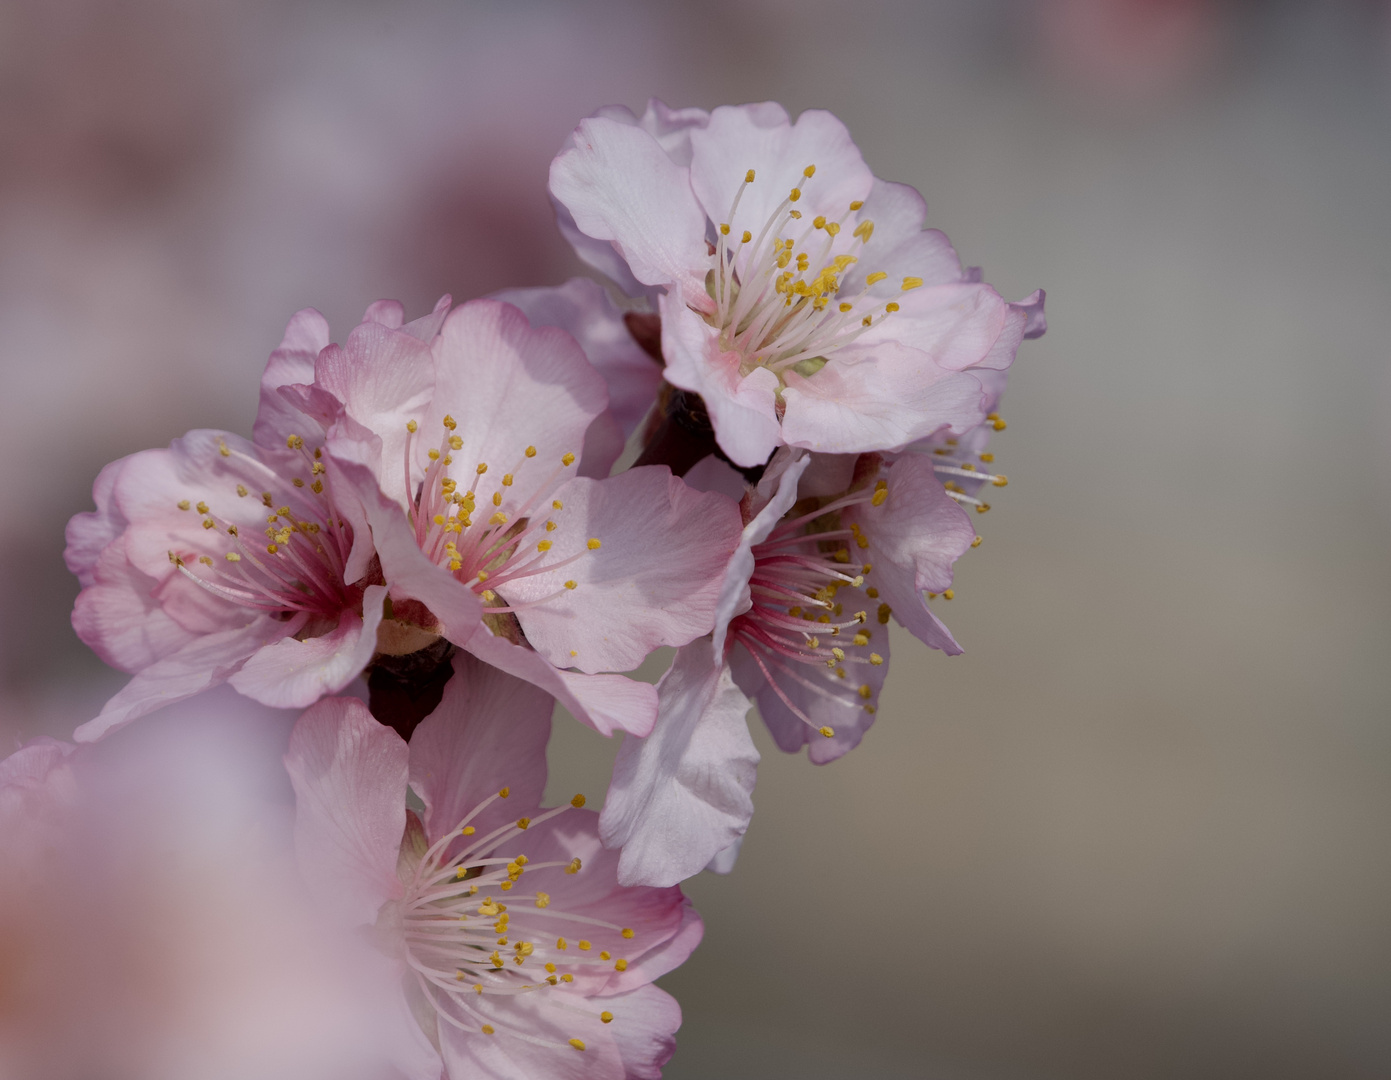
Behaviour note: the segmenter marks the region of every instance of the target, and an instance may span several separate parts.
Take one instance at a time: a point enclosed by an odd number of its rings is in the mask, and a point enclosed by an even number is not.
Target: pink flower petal
[[[584,674],[560,670],[533,649],[512,643],[482,628],[465,645],[468,651],[488,663],[537,686],[551,695],[578,719],[606,736],[620,730],[641,736],[651,732],[657,713],[657,694],[654,687],[616,674]]]
[[[658,684],[659,714],[651,735],[644,739],[626,737],[614,764],[613,777],[598,826],[605,846],[622,849],[616,877],[622,885],[671,886],[699,872],[712,858],[744,834],[753,811],[752,794],[759,755],[748,732],[746,717],[752,702],[736,687],[727,667],[719,663],[708,638],[701,638],[678,650],[674,662]]]
[[[157,581],[129,565],[121,545],[115,544],[104,552],[74,606],[72,622],[78,637],[98,654],[105,663],[124,671],[133,672],[150,665],[188,644],[194,635],[165,612],[153,594]]]
[[[325,695],[339,692],[361,674],[375,652],[377,632],[387,591],[384,586],[372,585],[363,594],[363,616],[345,610],[340,616],[337,626],[323,635],[302,640],[286,637],[254,654],[228,681],[239,693],[269,706],[281,708],[304,708]]]
[[[660,1080],[662,1066],[669,1061],[675,1049],[675,1034],[682,1022],[681,1010],[676,998],[654,985],[648,985],[626,993],[602,999],[604,1008],[613,1014],[614,1019],[608,1028],[621,1056],[625,1080]]]
[[[488,1080],[627,1080],[622,1057],[610,1028],[599,1019],[600,1006],[566,990],[509,995],[505,1011],[485,1000],[478,1007],[481,1015],[495,1021],[493,1034],[482,1033],[483,1020],[454,1005],[451,1011],[458,1016],[458,1025],[443,1020],[439,1022],[441,1048],[449,1077]],[[579,1052],[568,1043],[571,1038],[579,1039],[585,1048]],[[545,1042],[541,1044],[512,1035],[514,1031]]]
[[[662,368],[638,345],[624,322],[622,314],[599,283],[587,278],[573,278],[558,287],[503,290],[492,298],[513,304],[525,314],[533,326],[555,326],[575,337],[590,362],[603,377],[609,392],[609,409],[621,427],[625,438],[632,433],[654,403],[662,378]]]
[[[327,698],[307,710],[293,728],[285,761],[297,798],[295,840],[300,869],[315,899],[334,919],[347,926],[373,924],[383,902],[403,896],[404,889],[395,871],[406,822],[407,746],[398,734],[374,720],[363,703],[353,698]]]
[[[477,463],[488,466],[474,487],[480,507],[503,487],[504,476],[514,475],[518,491],[543,494],[568,474],[562,463],[565,453],[581,454],[589,424],[607,408],[607,391],[602,378],[570,335],[554,327],[532,328],[521,310],[494,300],[474,300],[451,311],[434,346],[437,377],[434,398],[416,440],[417,461],[425,463],[427,449],[441,446],[442,436],[455,434],[462,440],[460,449],[450,451],[456,463],[452,475],[469,476]],[[457,429],[446,430],[442,421],[447,414],[457,423]]]
[[[602,117],[583,120],[574,133],[573,144],[556,157],[550,168],[550,191],[569,211],[580,233],[597,240],[610,241],[637,280],[646,285],[678,285],[692,293],[702,292],[705,269],[705,216],[691,190],[688,169],[675,164],[653,137],[638,128]]]
[[[984,420],[982,384],[969,373],[947,371],[935,366],[925,354],[888,340],[870,348],[851,347],[808,379],[789,371],[786,376],[788,385],[782,394],[786,404],[781,434],[788,444],[826,453],[852,453],[898,448],[948,426],[961,433]]]
[[[257,650],[295,632],[303,619],[282,623],[267,617],[256,619],[247,626],[196,637],[180,650],[139,671],[123,688],[107,702],[99,716],[77,728],[73,738],[78,742],[93,742],[139,717],[192,696],[226,681]]]
[[[738,506],[720,494],[696,492],[662,465],[636,468],[603,481],[576,477],[554,492],[565,508],[555,514],[560,527],[540,543],[551,545],[545,561],[577,560],[550,571],[499,583],[496,587],[507,602],[521,607],[517,616],[530,644],[557,666],[575,666],[585,673],[636,668],[656,646],[680,646],[711,629],[721,576],[740,535]]]
[[[66,528],[66,547],[63,555],[68,569],[77,576],[83,588],[91,587],[95,580],[95,568],[99,556],[120,534],[129,523],[115,505],[114,492],[117,478],[127,459],[123,458],[108,464],[102,468],[93,486],[93,498],[97,511],[74,514]]]
[[[510,788],[509,800],[495,802],[471,821],[481,836],[518,817],[518,809],[539,805],[547,777],[546,752],[555,700],[538,688],[499,670],[462,651],[453,657],[453,675],[446,685],[441,703],[416,729],[410,740],[410,783],[425,805],[424,820],[428,839],[433,843],[454,827],[489,793]]]
[[[268,447],[282,446],[290,434],[311,435],[303,429],[303,416],[280,391],[282,387],[313,383],[315,356],[330,343],[330,332],[326,319],[316,310],[307,307],[291,317],[281,343],[271,355],[261,380],[260,404],[253,432],[255,443]]]
[[[706,213],[715,224],[730,224],[734,236],[748,229],[756,238],[794,186],[802,192],[797,205],[809,220],[819,214],[837,222],[849,215],[849,203],[867,199],[875,180],[843,123],[827,111],[807,110],[792,124],[784,110],[773,102],[753,105],[723,106],[712,111],[708,125],[691,131],[692,158],[690,183]],[[755,181],[744,188],[737,212],[730,220],[732,202],[750,169],[755,170]],[[814,177],[804,177],[804,168],[815,166]]]

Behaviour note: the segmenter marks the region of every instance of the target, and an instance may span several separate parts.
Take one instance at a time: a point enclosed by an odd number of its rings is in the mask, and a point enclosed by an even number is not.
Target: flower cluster
[[[265,706],[301,710],[283,759],[296,796],[295,851],[308,902],[346,940],[371,944],[361,975],[373,986],[391,1067],[407,1077],[655,1077],[673,1050],[680,1009],[653,981],[689,956],[703,929],[678,883],[705,868],[728,872],[750,821],[758,755],[745,720],[754,705],[778,746],[825,764],[855,748],[875,719],[889,666],[889,624],[950,655],[961,649],[928,600],[951,596],[953,562],[977,543],[983,491],[1005,484],[987,447],[1008,369],[1022,340],[1044,332],[1042,292],[1010,304],[961,263],[912,188],[875,179],[837,118],[811,110],[794,121],[776,104],[674,111],[653,100],[641,116],[613,107],[581,122],[551,166],[550,189],[561,229],[587,263],[606,276],[453,304],[449,296],[411,323],[397,302],[375,302],[339,345],[316,310],[296,313],[265,369],[252,438],[206,429],[106,466],[93,488],[96,508],[69,523],[67,561],[83,586],[72,617],[78,636],[132,679],[74,737],[89,744],[149,713],[224,685]],[[554,703],[603,734],[625,733],[602,811],[541,805]],[[676,652],[656,687],[629,675],[660,646]],[[35,768],[17,765],[0,778],[5,799]],[[48,769],[64,757],[47,746],[23,752]]]

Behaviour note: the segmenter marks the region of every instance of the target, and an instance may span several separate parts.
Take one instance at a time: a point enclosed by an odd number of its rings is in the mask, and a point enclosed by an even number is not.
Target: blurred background
[[[398,297],[420,314],[445,290],[462,299],[505,286],[556,283],[582,269],[554,230],[545,191],[547,162],[575,122],[604,103],[705,105],[766,99],[836,111],[877,173],[922,189],[934,224],[1010,299],[1046,287],[1051,330],[1020,350],[994,449],[1009,479],[941,611],[968,652],[949,660],[899,636],[878,723],[859,751],[824,769],[781,755],[763,735],[757,813],[736,874],[689,885],[709,924],[705,946],[664,984],[681,998],[687,1021],[668,1078],[1377,1077],[1391,1076],[1391,360],[1391,6],[1369,1],[1055,0],[331,3],[3,0],[0,30],[0,741],[69,734],[122,680],[81,647],[67,623],[77,585],[62,566],[63,530],[104,462],[203,426],[250,432],[259,370],[294,309],[318,306],[341,337],[373,298]],[[552,756],[556,793],[601,792],[615,745],[559,720]]]

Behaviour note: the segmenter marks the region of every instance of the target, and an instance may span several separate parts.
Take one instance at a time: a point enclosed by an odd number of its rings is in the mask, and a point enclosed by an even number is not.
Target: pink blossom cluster
[[[927,599],[950,594],[954,561],[974,545],[983,490],[1005,484],[987,447],[1007,373],[1022,340],[1044,332],[1042,292],[1011,304],[961,263],[913,188],[876,179],[836,117],[810,110],[794,121],[776,104],[673,110],[654,100],[640,116],[613,106],[581,122],[551,165],[550,188],[561,229],[582,259],[605,276],[437,306],[412,322],[395,301],[377,301],[338,344],[316,310],[297,312],[265,368],[252,438],[206,429],[107,465],[94,484],[95,509],[70,521],[66,560],[83,585],[72,618],[79,637],[131,679],[74,738],[90,744],[174,702],[195,703],[222,684],[264,706],[300,710],[283,757],[296,805],[292,842],[307,907],[363,954],[354,970],[375,995],[379,1041],[395,1074],[416,1078],[657,1077],[672,1052],[681,1011],[652,981],[686,960],[704,928],[678,885],[705,868],[728,873],[750,821],[758,755],[746,722],[754,705],[778,747],[826,764],[857,746],[875,719],[889,666],[889,623],[950,655],[961,649]],[[624,733],[603,810],[541,805],[555,703],[604,735]],[[0,763],[0,806],[29,828],[49,828],[68,761],[91,748],[43,743]],[[676,651],[655,687],[630,675],[662,646]]]

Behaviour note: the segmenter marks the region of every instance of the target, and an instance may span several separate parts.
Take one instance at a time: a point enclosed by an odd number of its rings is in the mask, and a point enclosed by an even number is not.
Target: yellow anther
[[[488,603],[491,603],[496,600],[496,593],[490,589],[485,589],[480,595],[483,600]]]
[[[457,867],[455,876],[456,880],[464,880],[467,874],[467,868],[463,866]]]
[[[791,189],[788,197],[790,201],[795,202],[799,200],[801,196],[801,190],[795,187]]]
[[[875,491],[871,498],[872,505],[876,506],[880,506],[886,501],[888,493],[887,485],[886,481],[881,480],[877,482]]]
[[[241,557],[238,553],[232,552],[227,552],[224,557],[228,562],[237,562],[241,561]]]
[[[835,734],[835,728],[823,727],[820,733],[828,738]]]
[[[213,564],[213,560],[208,556],[200,556],[198,560],[199,563],[211,567]]]
[[[531,820],[529,817],[522,817],[517,820],[516,824],[518,828],[524,831],[529,827]]]
[[[273,554],[277,553],[278,549],[278,545],[275,543],[268,544],[266,549],[268,553]]]
[[[435,514],[432,519],[436,525],[444,525],[446,520],[443,514]]]
[[[568,943],[564,937],[558,937],[556,944],[556,948],[562,951],[568,950]]]
[[[505,524],[508,520],[507,514],[497,510],[489,519],[489,524],[494,525],[498,525]]]
[[[804,168],[803,173],[804,177],[811,178],[815,173],[816,167],[813,163]]]
[[[196,508],[199,513],[205,515],[209,513],[209,507],[205,502],[201,501],[196,504]]]
[[[731,230],[730,225],[726,223],[727,224],[721,224],[719,228],[721,235],[729,235]]]
[[[900,310],[900,305],[895,302],[886,303],[885,309],[886,313],[893,313]]]
[[[906,291],[923,286],[923,278],[912,276],[904,276],[902,284],[902,289]]]
[[[502,881],[499,887],[502,891],[510,891],[512,887],[513,883],[511,880]]]
[[[461,835],[466,835],[464,836],[473,835],[476,831],[476,827],[470,825],[466,825],[461,830]]]
[[[988,464],[994,461],[995,455],[990,452],[986,452],[979,455],[981,461]]]
[[[869,699],[872,695],[872,688],[867,684],[862,684],[858,691],[860,697],[864,699]]]
[[[535,903],[536,907],[543,909],[550,905],[550,896],[548,893],[537,891]],[[554,970],[552,967],[548,970]]]
[[[215,522],[211,521],[213,520],[209,518],[203,520],[202,525],[205,529],[213,529],[215,526]]]
[[[615,963],[615,971],[622,972],[627,969],[628,964],[626,960],[620,958]]]
[[[882,272],[874,272],[868,275],[866,279],[866,284],[871,286],[879,282],[887,279],[888,273]]]
[[[557,985],[558,981],[554,975],[551,975],[546,978],[546,982],[550,985]]]
[[[824,215],[819,215],[813,219],[813,228],[820,229],[824,227],[826,223],[826,219]]]
[[[416,420],[413,419],[408,421],[406,427],[408,432],[414,434],[418,429],[418,424]]]
[[[303,447],[303,440],[300,436],[292,434],[287,439],[287,447],[291,449],[299,449]]]
[[[231,457],[231,450],[226,445],[225,441],[219,440],[219,451],[222,457]]]
[[[582,951],[589,951],[592,947],[592,942],[582,939],[577,942],[577,947]]]
[[[561,981],[568,983],[572,983],[574,980],[574,976],[569,973],[565,973],[560,976]]]
[[[446,414],[443,418],[442,422],[444,427],[452,431],[457,428],[457,423],[452,415]]]
[[[322,481],[316,480],[309,487],[317,494],[321,494],[323,490],[323,485]]]
[[[178,501],[177,505],[180,510],[186,511],[190,509],[192,505],[190,501],[186,499]]]
[[[510,787],[502,787],[498,792],[499,797],[504,798],[508,798],[510,795]]]
[[[499,952],[500,951],[494,950],[489,958],[492,964],[495,969],[501,969],[504,965]]]
[[[576,794],[571,801],[571,805],[575,808],[582,808],[586,803],[586,797],[582,794]]]
[[[826,224],[825,228],[828,235],[833,237],[837,235],[841,229],[841,225],[836,222],[830,222]]]
[[[614,1018],[612,1013],[608,1011],[602,1011],[600,1015],[601,1022],[606,1024],[611,1022]]]
[[[743,233],[741,238],[743,243],[749,243],[752,239],[752,233],[746,229]]]
[[[973,548],[979,547],[983,540],[983,539],[980,535],[976,535],[973,539],[970,546]]]
[[[440,457],[440,453],[437,449],[431,448],[427,454],[428,458],[432,461],[438,461]]]
[[[568,580],[564,583],[564,587],[568,590],[574,590],[577,586],[577,581],[573,580]]]
[[[552,503],[553,509],[558,510],[563,509],[563,504],[561,500],[555,499]]]
[[[870,662],[872,666],[879,666],[883,664],[883,657],[879,654],[875,653],[871,653],[870,658]]]
[[[864,633],[858,633],[851,639],[854,646],[864,646],[868,644],[869,639]]]
[[[572,1038],[567,1041],[573,1048],[579,1051],[584,1051],[586,1048],[585,1044],[580,1038]]]
[[[852,304],[847,304],[843,299],[840,303],[840,310],[843,312],[849,311],[856,305]]]
[[[492,504],[496,507],[501,505],[502,499],[502,495],[500,491],[495,491],[492,496]]]
[[[1007,477],[1003,475],[997,475],[992,480],[992,484],[997,487],[1003,487],[1007,485],[1008,481]]]
[[[543,540],[537,543],[537,551],[540,553],[546,553],[552,546],[552,542],[548,540]]]
[[[486,463],[479,463],[476,467],[476,474],[481,476],[487,472],[488,467]]]
[[[607,960],[611,959],[611,954],[607,951],[601,951],[600,955],[600,959]]]
[[[990,504],[982,503],[975,507],[977,513],[982,514],[988,512],[991,508]]]
[[[481,1032],[487,1035],[493,1035],[495,1030],[490,1024],[485,1024],[480,1027]]]
[[[551,962],[547,962],[544,966],[545,970],[550,973],[555,973],[557,969],[555,964]]]
[[[877,610],[877,619],[881,625],[887,625],[892,612],[889,604],[885,603],[881,603]]]
[[[561,459],[562,465],[567,467],[573,464],[575,460],[575,454],[571,452],[566,452]]]
[[[534,946],[531,942],[520,941],[515,944],[514,948],[519,958],[532,955],[534,951]]]
[[[861,321],[862,325],[866,327],[870,326],[872,323],[872,316],[866,315]]]
[[[874,715],[877,711],[876,707],[872,704],[868,704],[863,707],[864,712],[870,715]]]
[[[454,435],[449,438],[448,442],[451,449],[457,451],[462,449],[463,443],[462,438],[456,435]]]
[[[954,590],[950,588],[943,591],[942,595],[946,600],[950,600],[954,599]]]
[[[576,874],[582,869],[582,863],[580,857],[574,857],[569,865],[566,867],[565,872],[568,874]]]
[[[592,551],[597,550],[601,547],[601,541],[597,538],[590,538],[587,542],[587,548]]]
[[[874,223],[868,219],[859,223],[853,231],[852,236],[860,239],[863,243],[867,243],[871,237],[874,230]],[[857,209],[856,204],[852,204],[852,209]]]
[[[305,481],[301,478],[296,477],[292,479],[292,484],[297,488],[303,488],[305,485]]]

